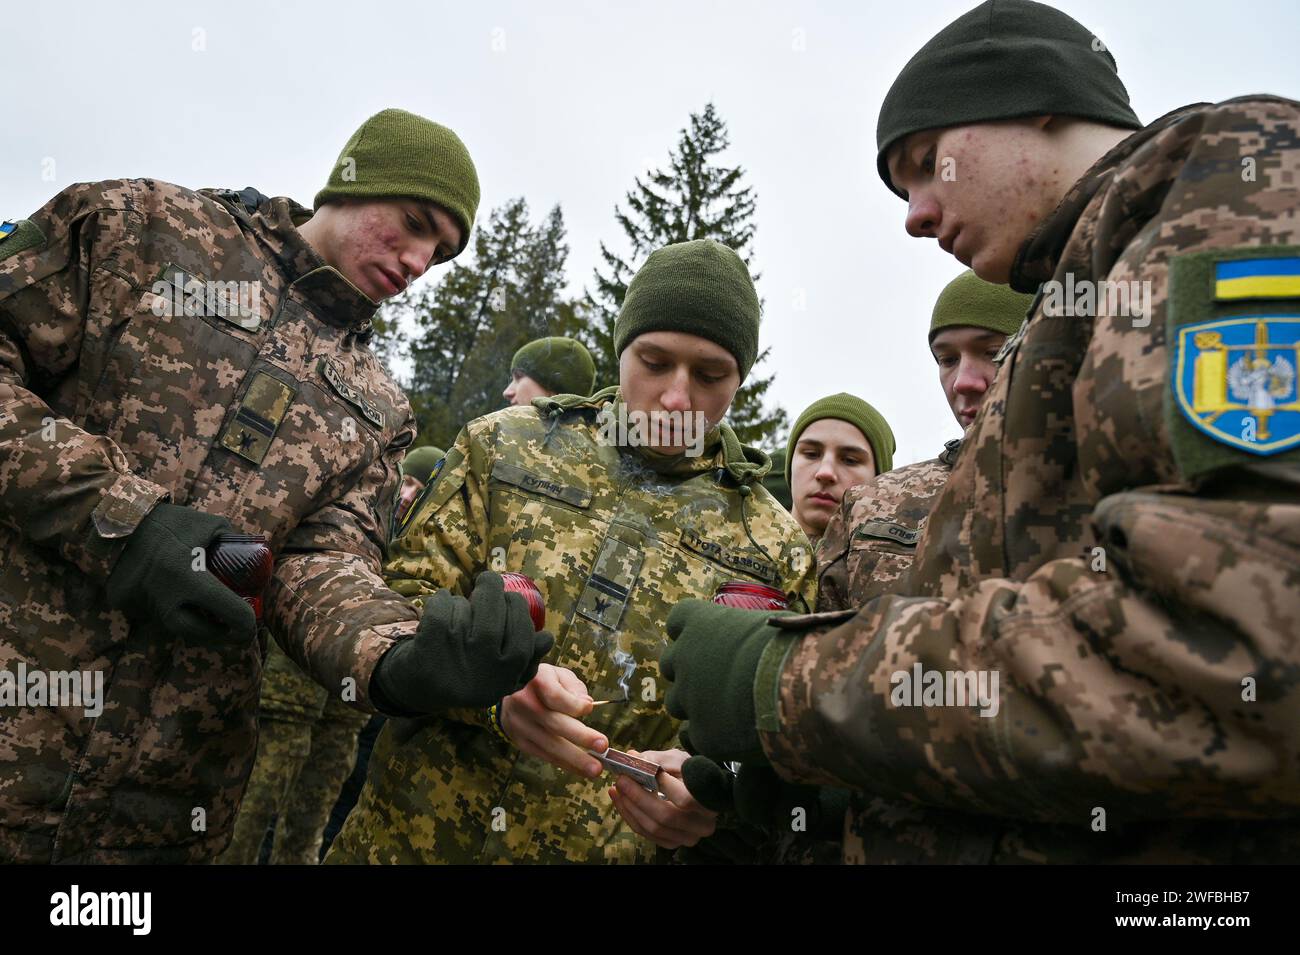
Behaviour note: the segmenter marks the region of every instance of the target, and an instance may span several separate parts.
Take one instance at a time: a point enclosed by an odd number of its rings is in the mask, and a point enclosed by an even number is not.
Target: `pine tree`
[[[593,289],[588,290],[581,311],[585,326],[582,338],[596,360],[598,383],[618,381],[618,361],[614,346],[615,323],[630,279],[649,253],[664,245],[703,238],[714,238],[733,249],[751,266],[755,197],[752,187],[743,185],[744,168],[721,165],[714,159],[729,147],[726,125],[710,102],[701,114],[692,114],[674,149],[670,150],[668,166],[636,178],[634,188],[625,196],[626,210],[616,205],[615,217],[630,248],[626,257],[619,255],[602,242],[599,249],[606,270],[595,269]],[[748,382],[739,388],[728,417],[741,442],[773,448],[783,440],[789,420],[781,407],[765,409],[762,402],[775,376],[760,377],[751,372]],[[754,368],[766,360],[768,349],[761,351]]]
[[[393,328],[413,325],[418,332],[409,350],[413,373],[405,385],[420,430],[416,443],[449,447],[465,422],[505,406],[501,394],[507,383],[510,360],[520,346],[537,337],[575,333],[578,323],[571,305],[563,300],[564,270],[568,249],[562,213],[557,205],[540,226],[532,227],[526,201],[519,197],[496,209],[476,232],[472,265],[457,261],[440,282],[396,299],[381,315],[386,342],[378,351],[393,354]]]

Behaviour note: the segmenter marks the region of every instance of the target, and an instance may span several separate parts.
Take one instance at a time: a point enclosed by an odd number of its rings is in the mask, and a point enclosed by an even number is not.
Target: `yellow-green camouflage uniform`
[[[768,464],[765,454],[742,447],[726,424],[709,433],[701,457],[664,458],[638,449],[617,447],[603,438],[601,409],[617,410],[616,387],[589,397],[544,398],[477,419],[462,430],[437,479],[413,507],[384,572],[391,587],[418,603],[444,586],[464,595],[482,569],[521,572],[534,580],[545,597],[546,625],[557,641],[546,662],[573,670],[596,699],[629,698],[629,704],[598,707],[586,721],[619,749],[662,750],[677,746],[677,724],[663,708],[658,658],[667,641],[665,619],[679,599],[710,597],[727,580],[768,583],[793,596],[792,608],[814,604],[815,583],[809,541],[759,482]],[[490,730],[485,711],[459,711],[439,717],[390,720],[376,744],[365,789],[326,858],[330,863],[637,862],[654,860],[656,848],[630,831],[604,792],[610,779],[582,779],[522,753]]]
[[[276,819],[271,864],[316,864],[326,824],[343,785],[356,761],[358,735],[370,717],[314,681],[275,644],[270,644],[258,704],[259,734],[255,763],[237,815],[231,843],[217,861],[223,864],[256,864],[270,822]]]

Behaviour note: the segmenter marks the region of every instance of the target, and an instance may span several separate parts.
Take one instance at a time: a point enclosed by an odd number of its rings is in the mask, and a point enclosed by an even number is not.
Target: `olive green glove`
[[[725,607],[701,600],[684,600],[674,607],[667,620],[668,635],[674,642],[661,654],[660,667],[664,677],[674,683],[665,700],[669,714],[688,723],[683,729],[683,739],[689,739],[689,750],[723,762],[738,761],[748,764],[768,763],[757,733],[754,700],[754,683],[760,660],[767,645],[779,632],[766,625],[774,613]]]
[[[505,592],[501,575],[489,571],[479,574],[470,599],[452,595],[448,590],[441,590],[425,603],[416,635],[396,644],[380,659],[371,676],[370,691],[377,708],[388,715],[417,716],[453,708],[489,706],[526,685],[536,673],[542,659],[555,642],[548,631],[535,631],[524,596]]]
[[[256,617],[251,606],[206,570],[206,561],[195,568],[194,548],[210,549],[217,536],[235,530],[226,519],[188,507],[162,503],[155,506],[133,531],[106,582],[108,605],[125,613],[134,625],[148,623],[156,632],[196,642],[215,641],[248,642],[256,638]]]

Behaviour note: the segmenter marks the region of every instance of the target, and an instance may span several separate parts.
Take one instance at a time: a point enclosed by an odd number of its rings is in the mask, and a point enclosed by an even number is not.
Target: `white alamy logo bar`
[[[19,662],[14,670],[0,670],[0,710],[10,707],[59,707],[82,708],[87,718],[96,718],[102,713],[104,678],[103,671],[72,671],[28,669],[24,662]]]
[[[147,891],[118,892],[98,891],[82,892],[77,884],[73,884],[68,892],[56,892],[51,897],[50,924],[56,926],[131,926],[133,935],[148,935],[151,930],[151,893]]]
[[[894,707],[937,707],[941,706],[980,707],[980,717],[995,717],[1000,708],[998,671],[927,670],[917,661],[910,671],[895,671],[890,678],[892,686],[890,701]]]
[[[1149,325],[1151,316],[1152,284],[1150,280],[1116,281],[1075,280],[1073,272],[1066,272],[1064,281],[1050,280],[1042,284],[1042,309],[1044,314],[1051,317],[1130,317],[1134,327],[1143,328]]]

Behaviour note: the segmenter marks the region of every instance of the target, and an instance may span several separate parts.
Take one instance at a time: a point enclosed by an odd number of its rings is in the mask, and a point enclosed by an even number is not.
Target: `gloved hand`
[[[672,855],[675,863],[689,865],[750,865],[771,864],[774,856],[774,841],[771,836],[751,826],[742,825],[735,828],[719,829],[693,846],[680,848]]]
[[[768,763],[757,734],[753,697],[755,677],[763,651],[778,632],[766,624],[772,612],[729,608],[701,600],[684,600],[672,609],[667,622],[668,636],[675,642],[661,654],[660,669],[665,678],[675,683],[666,696],[666,706],[672,716],[689,722],[682,736],[690,741],[687,749],[718,760],[758,764]]]
[[[704,807],[720,814],[733,813],[743,824],[778,833],[790,830],[796,808],[803,811],[803,830],[814,838],[837,839],[842,835],[844,813],[848,804],[848,791],[831,787],[787,782],[768,766],[741,764],[738,774],[732,774],[714,761],[702,756],[694,756],[682,766],[682,778],[692,797]]]
[[[488,571],[479,574],[469,600],[442,589],[425,603],[417,632],[412,638],[397,643],[380,660],[372,675],[370,688],[377,707],[383,712],[406,716],[428,714],[451,708],[489,706],[522,688],[535,676],[539,663],[555,642],[549,631],[535,631],[524,596],[505,592],[501,575]]]
[[[195,571],[193,549],[199,547],[209,551],[218,536],[234,530],[227,519],[183,506],[161,503],[150,511],[131,534],[105,584],[109,605],[124,612],[135,625],[147,623],[157,631],[169,636],[197,642],[249,642],[256,637],[256,617],[251,606],[205,569]]]

